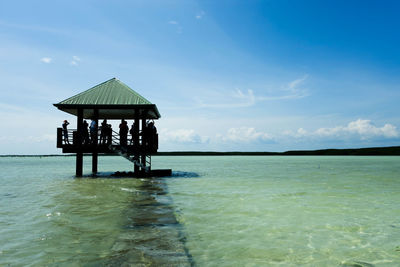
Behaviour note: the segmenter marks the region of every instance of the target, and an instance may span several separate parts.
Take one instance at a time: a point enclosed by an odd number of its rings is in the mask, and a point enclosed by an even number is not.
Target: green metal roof
[[[149,104],[153,104],[133,90],[116,78],[113,78],[109,80],[93,87],[85,91],[60,102],[61,105],[65,104],[80,105],[132,105]]]
[[[53,105],[61,110],[74,115],[78,115],[78,109],[82,109],[84,118],[94,118],[96,109],[98,112],[98,118],[107,119],[133,119],[138,117],[142,119],[157,119],[161,117],[156,105],[152,103],[136,92],[120,81],[116,78],[112,78],[85,91]]]

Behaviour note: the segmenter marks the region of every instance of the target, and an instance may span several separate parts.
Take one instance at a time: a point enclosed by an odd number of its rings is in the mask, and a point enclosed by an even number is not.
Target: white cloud
[[[300,136],[304,136],[308,134],[308,133],[305,129],[301,128],[300,127],[297,131],[297,135]]]
[[[166,128],[160,130],[160,134],[159,134],[161,142],[165,142],[186,143],[204,143],[208,142],[209,138],[207,137],[201,136],[198,134],[192,129],[184,129],[170,130]]]
[[[167,23],[174,25],[177,25],[179,23],[177,21],[171,20]]]
[[[69,63],[73,66],[77,66],[78,64],[81,60],[78,56],[74,56],[71,58],[73,58],[71,62]]]
[[[339,126],[328,128],[319,128],[313,132],[309,132],[301,128],[295,133],[289,131],[283,134],[299,138],[304,137],[330,138],[334,138],[339,140],[355,138],[363,140],[367,140],[377,138],[399,138],[399,133],[397,129],[394,125],[386,124],[382,127],[377,127],[369,120],[358,119],[349,123],[345,126]]]
[[[256,128],[248,127],[242,127],[238,128],[231,128],[228,130],[226,135],[217,135],[217,138],[223,140],[221,141],[229,142],[233,142],[248,143],[260,141],[267,141],[272,140],[272,136],[266,133],[262,132],[258,132],[254,129]]]
[[[205,14],[205,12],[203,11],[201,11],[197,13],[195,17],[197,19],[202,19],[202,18]]]
[[[52,59],[53,58],[48,57],[44,57],[40,59],[40,61],[48,64],[49,63],[51,63]]]
[[[390,124],[385,124],[383,127],[379,128],[373,125],[370,120],[366,120],[358,119],[357,121],[351,122],[347,125],[347,130],[352,133],[356,133],[366,138],[374,136],[382,136],[388,138],[398,137],[399,133],[397,132],[396,127]]]

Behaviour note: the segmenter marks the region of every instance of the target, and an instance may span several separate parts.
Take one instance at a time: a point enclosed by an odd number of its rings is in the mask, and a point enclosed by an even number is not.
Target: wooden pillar
[[[83,109],[78,109],[77,120],[77,133],[76,144],[77,148],[76,163],[76,176],[80,177],[83,173],[83,160],[82,143],[82,139],[83,119]]]
[[[61,128],[57,128],[57,148],[62,148],[63,146],[63,129]]]
[[[92,154],[92,174],[95,175],[97,174],[98,170],[98,152],[96,151],[95,150]]]
[[[94,115],[93,120],[94,120],[96,124],[96,128],[95,139],[93,143],[94,149],[93,147],[92,160],[92,174],[95,175],[97,174],[98,168],[98,154],[97,150],[98,138],[98,118],[99,114],[98,113],[98,109],[94,109]]]
[[[145,129],[146,127],[146,119],[142,118],[142,127],[141,125],[142,131],[142,142],[141,159],[141,164],[142,162],[143,166],[146,166],[146,147],[146,141],[147,136],[145,135],[146,131]],[[143,169],[141,170],[144,174],[145,171],[145,168],[141,168]]]
[[[134,152],[135,160],[139,161],[140,150],[139,137],[139,117],[140,119],[139,110],[137,109],[135,109],[135,115],[134,134]],[[135,175],[138,175],[139,173],[139,165],[138,167],[135,163],[134,167],[134,171]]]

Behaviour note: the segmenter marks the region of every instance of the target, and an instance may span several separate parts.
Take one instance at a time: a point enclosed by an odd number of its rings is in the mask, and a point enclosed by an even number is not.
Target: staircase
[[[107,147],[113,152],[116,153],[130,161],[140,168],[146,172],[144,173],[150,173],[151,171],[151,157],[150,155],[146,155],[146,166],[137,159],[135,159],[135,156],[128,153],[127,148],[123,147],[119,145],[120,143],[119,135],[117,132],[113,131],[112,132],[111,144]]]
[[[125,158],[133,163],[137,166],[138,166],[142,169],[147,173],[150,173],[151,167],[150,169],[150,165],[148,166],[146,166],[140,162],[136,159],[135,159],[134,155],[129,155],[126,150],[125,148],[119,146],[109,145],[109,149],[114,152]],[[147,158],[151,158],[147,154],[146,159],[146,163],[148,163]]]

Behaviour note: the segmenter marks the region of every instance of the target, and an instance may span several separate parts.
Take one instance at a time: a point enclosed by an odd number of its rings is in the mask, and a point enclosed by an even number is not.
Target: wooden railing
[[[70,129],[66,130],[67,138],[64,137],[65,130],[61,128],[57,128],[57,147],[60,148],[73,146],[77,147],[96,146],[107,146],[111,145],[114,146],[121,146],[121,141],[119,133],[113,131],[107,135],[102,135],[100,130],[98,130],[97,139],[93,139],[95,135],[91,135],[89,131],[87,133],[83,133],[79,137],[77,129]],[[158,134],[148,135],[143,135],[143,131],[140,131],[139,136],[139,143],[135,144],[133,139],[131,135],[127,135],[127,143],[122,145],[127,147],[131,149],[133,148],[138,149],[145,154],[150,153],[148,154],[157,152],[158,148]]]

